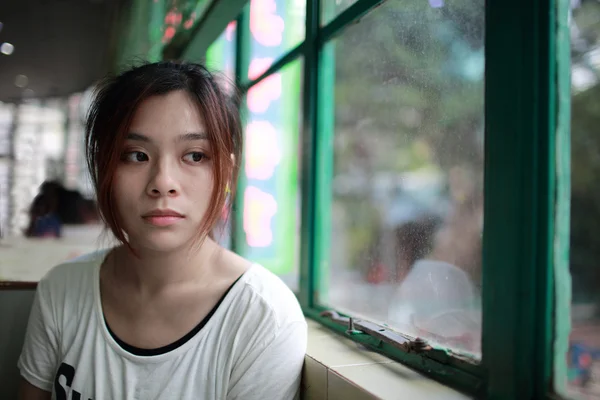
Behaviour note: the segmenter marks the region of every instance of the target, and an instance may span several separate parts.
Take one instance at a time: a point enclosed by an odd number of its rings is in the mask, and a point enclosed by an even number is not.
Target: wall
[[[19,380],[19,372],[16,365],[23,344],[24,334],[34,294],[34,290],[4,290],[0,289],[0,399],[12,399],[16,398],[17,388]]]

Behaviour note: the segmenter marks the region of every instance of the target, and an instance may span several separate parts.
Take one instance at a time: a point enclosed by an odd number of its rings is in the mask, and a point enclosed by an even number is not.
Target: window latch
[[[412,338],[393,331],[387,327],[370,322],[350,317],[345,317],[332,310],[327,310],[320,313],[321,317],[329,318],[333,322],[347,327],[346,334],[351,335],[366,334],[376,338],[396,348],[408,353],[420,353],[433,349],[423,338]]]

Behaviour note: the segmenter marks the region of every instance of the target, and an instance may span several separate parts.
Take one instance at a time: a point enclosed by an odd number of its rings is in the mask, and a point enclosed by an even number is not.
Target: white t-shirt
[[[295,296],[281,280],[263,267],[255,264],[234,284],[202,328],[184,343],[175,348],[157,355],[136,355],[124,349],[111,334],[105,323],[101,306],[99,284],[99,270],[107,251],[90,254],[54,268],[39,282],[29,322],[23,350],[18,363],[22,376],[33,385],[52,393],[52,399],[64,400],[174,399],[178,400],[199,399],[289,400],[298,396],[302,368],[307,342],[307,325]]]

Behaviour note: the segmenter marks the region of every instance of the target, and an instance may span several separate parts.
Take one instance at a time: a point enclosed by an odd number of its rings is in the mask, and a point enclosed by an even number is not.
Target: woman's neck
[[[113,275],[127,286],[140,293],[151,295],[158,294],[173,288],[211,280],[215,263],[221,247],[208,237],[200,246],[191,246],[187,249],[170,252],[157,252],[144,249],[136,249],[137,255],[124,245],[116,248],[112,255]]]

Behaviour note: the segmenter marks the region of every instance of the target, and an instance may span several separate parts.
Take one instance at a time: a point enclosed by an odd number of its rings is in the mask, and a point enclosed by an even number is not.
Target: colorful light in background
[[[231,21],[227,26],[225,32],[225,38],[228,42],[232,42],[234,40],[236,29],[236,25],[237,25],[236,21]]]
[[[248,179],[257,180],[267,180],[273,178],[276,168],[281,161],[282,153],[281,145],[276,128],[268,121],[253,121],[246,125],[246,147],[245,172]]]
[[[144,6],[150,6],[149,12],[148,35],[149,48],[147,52],[147,57],[149,61],[159,61],[162,57],[162,51],[166,45],[168,45],[179,31],[191,29],[208,4],[208,0],[153,0],[152,2],[144,3]]]
[[[251,112],[259,114],[268,111],[271,102],[278,100],[281,96],[282,92],[282,82],[280,73],[276,73],[264,79],[261,83],[250,88],[247,95],[247,104],[248,108]],[[250,62],[248,75],[250,79],[256,79],[270,67],[273,62],[273,58],[255,58]]]
[[[252,186],[248,186],[245,190],[244,195],[244,201],[243,228],[246,235],[247,244],[251,247],[262,248],[268,248],[273,242],[273,232],[271,228],[272,218],[277,214],[277,202],[272,195]]]
[[[5,42],[0,45],[0,53],[1,53],[5,55],[10,55],[13,53],[14,49],[14,45],[10,44],[12,43]]]
[[[274,0],[252,0],[250,4],[250,29],[253,40],[260,45],[267,47],[275,47],[282,44],[285,27],[284,19],[279,15],[283,10],[283,2]]]
[[[252,87],[247,93],[246,102],[248,113],[245,129],[244,161],[240,188],[243,201],[243,230],[238,230],[239,253],[245,257],[264,266],[280,276],[292,287],[297,287],[298,241],[298,136],[300,116],[300,97],[301,61],[295,61]],[[281,0],[251,0],[250,5],[250,28],[251,38],[248,76],[250,80],[259,78],[280,56],[304,39],[304,3]]]
[[[164,19],[162,43],[166,44],[173,38],[177,31],[183,29],[188,30],[192,28],[197,19],[204,11],[208,3],[206,0],[169,0],[167,3],[167,10]]]
[[[294,61],[277,73],[270,76],[251,88],[247,94],[246,103],[248,110],[244,135],[244,156],[237,196],[242,200],[240,226],[236,231],[238,253],[278,274],[292,287],[297,286],[298,220],[298,136],[300,116],[300,83],[302,67],[301,61]],[[250,5],[251,53],[248,77],[254,80],[267,70],[283,53],[304,40],[305,2],[288,2],[284,0],[252,0]],[[206,53],[206,65],[210,70],[223,72],[226,88],[233,87],[235,63],[235,22],[231,22]],[[225,230],[227,236],[231,230],[228,225]]]

